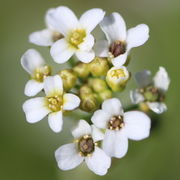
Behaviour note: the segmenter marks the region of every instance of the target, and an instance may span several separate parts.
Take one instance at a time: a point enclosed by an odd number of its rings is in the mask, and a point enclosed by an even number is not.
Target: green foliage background
[[[1,81],[0,90],[1,94],[0,103],[0,180],[67,180],[71,179],[76,180],[87,179],[102,180],[116,179],[127,180],[167,180],[171,179],[176,180],[180,179],[180,121],[179,117],[180,85],[180,0],[75,0],[0,0],[0,75]],[[48,49],[37,47],[28,43],[28,35],[33,31],[44,28],[44,15],[47,9],[61,5],[66,5],[71,8],[79,15],[88,9],[95,7],[103,8],[108,14],[114,11],[120,12],[126,20],[128,28],[134,26],[140,23],[147,23],[150,27],[150,40],[143,46],[132,50],[132,60],[129,69],[133,74],[142,69],[150,69],[155,73],[160,65],[165,66],[170,74],[171,80],[171,85],[167,95],[167,104],[169,108],[165,114],[160,116],[157,126],[152,132],[150,138],[139,142],[130,142],[128,154],[123,158],[119,160],[115,160],[109,172],[106,176],[102,177],[97,176],[92,173],[83,165],[74,170],[66,172],[61,171],[57,168],[54,156],[54,151],[61,145],[65,143],[71,142],[72,138],[70,132],[71,127],[76,123],[75,120],[65,118],[65,127],[62,133],[58,134],[54,134],[49,128],[46,119],[36,124],[31,125],[26,122],[21,108],[22,104],[27,98],[23,95],[24,85],[28,78],[27,73],[21,68],[20,61],[21,55],[29,48],[37,48],[49,62],[57,69],[61,67],[52,61]],[[130,102],[127,91],[122,94],[123,103],[126,105]],[[127,88],[135,88],[136,85],[133,78]],[[104,35],[100,34],[101,38]]]

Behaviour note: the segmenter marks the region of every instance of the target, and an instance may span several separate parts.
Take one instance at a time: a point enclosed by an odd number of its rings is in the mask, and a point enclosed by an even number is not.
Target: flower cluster
[[[63,126],[63,115],[67,115],[71,116],[71,113],[64,113],[78,108],[90,115],[86,120],[79,120],[77,126],[71,131],[75,142],[64,145],[55,151],[55,157],[59,168],[63,170],[69,170],[74,168],[85,161],[89,169],[98,175],[105,175],[111,165],[111,158],[121,158],[125,156],[128,150],[128,139],[138,141],[146,138],[150,135],[151,122],[150,117],[146,114],[150,109],[156,113],[163,113],[167,108],[164,102],[164,98],[170,82],[168,75],[165,69],[162,66],[152,81],[150,77],[150,71],[145,70],[136,74],[136,79],[140,88],[130,92],[131,103],[140,105],[130,111],[124,111],[120,99],[116,97],[116,92],[120,93],[125,90],[127,84],[130,79],[131,75],[127,68],[130,61],[129,54],[131,49],[142,45],[149,39],[149,28],[146,24],[141,24],[127,30],[125,22],[121,15],[115,12],[108,16],[105,16],[105,12],[101,9],[95,8],[87,11],[78,19],[72,10],[64,6],[59,7],[48,10],[45,16],[46,28],[42,30],[34,32],[29,36],[29,41],[35,45],[49,47],[51,57],[56,63],[60,64],[67,63],[66,69],[59,65],[59,71],[55,73],[52,72],[52,68],[48,65],[38,51],[34,49],[30,49],[25,52],[21,59],[21,65],[30,74],[30,80],[26,83],[24,93],[31,98],[23,103],[23,110],[29,123],[35,123],[41,120],[48,115],[48,122],[51,129],[56,133],[62,132]],[[91,32],[99,25],[106,38],[101,40],[95,39]],[[45,95],[42,97],[33,97],[41,92]]]

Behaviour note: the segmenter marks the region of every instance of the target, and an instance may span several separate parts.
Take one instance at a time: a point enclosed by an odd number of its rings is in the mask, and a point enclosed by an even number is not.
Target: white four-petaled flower
[[[155,112],[155,113],[160,114],[167,110],[167,107],[165,103],[164,102],[164,97],[165,93],[168,89],[170,83],[170,79],[166,70],[164,67],[160,67],[158,72],[156,74],[152,80],[151,73],[151,72],[147,70],[137,73],[135,77],[137,82],[139,86],[139,89],[136,89],[130,92],[130,97],[132,101],[132,103],[137,104],[144,102],[148,107],[150,109]]]
[[[50,12],[48,16],[48,20],[49,24],[53,27],[65,37],[55,42],[52,46],[50,52],[55,62],[60,63],[64,63],[70,59],[73,54],[75,54],[79,60],[85,63],[88,63],[93,60],[95,56],[94,52],[92,48],[94,44],[94,38],[91,34],[92,30],[96,27],[103,18],[105,13],[102,9],[95,8],[87,11],[81,16],[79,20],[77,18],[73,12],[68,8],[63,6],[61,6]]]
[[[30,96],[34,96],[43,89],[44,85],[44,79],[51,74],[51,70],[49,66],[45,65],[45,62],[41,55],[40,56],[39,52],[33,49],[28,49],[24,54],[21,59],[21,64],[24,69],[30,74],[31,78],[26,84],[25,89],[24,91],[25,95]]]
[[[55,132],[60,132],[62,128],[63,122],[63,111],[73,110],[74,109],[79,106],[80,102],[80,98],[75,95],[68,93],[63,94],[63,85],[62,80],[59,75],[54,75],[56,76],[50,76],[45,79],[44,84],[44,92],[45,90],[46,97],[38,97],[27,100],[23,105],[23,109],[25,113],[27,121],[30,123],[35,123],[39,121],[45,117],[47,114],[48,116],[48,122],[51,129]]]
[[[126,25],[122,16],[118,13],[115,12],[111,14],[111,15],[104,18],[100,25],[101,28],[105,34],[108,41],[105,40],[99,41],[98,40],[95,47],[96,51],[96,55],[102,57],[108,57],[111,59],[114,66],[121,66],[126,62],[128,54],[132,48],[137,47],[142,45],[148,40],[149,36],[149,29],[147,25],[143,24],[137,25],[136,27],[132,28],[127,31],[126,29]]]
[[[102,105],[102,109],[101,110],[97,110],[93,115],[91,119],[95,126],[102,129],[105,129],[105,134],[104,139],[102,145],[104,151],[111,157],[121,158],[122,157],[127,153],[128,147],[128,139],[137,140],[141,140],[148,137],[150,132],[150,119],[145,113],[138,111],[133,111],[125,112],[124,114],[123,109],[121,103],[117,98],[113,98],[111,99],[105,100]]]
[[[75,139],[74,143],[68,144],[62,146],[58,149],[56,150],[55,155],[59,168],[63,170],[69,170],[74,168],[81,164],[84,160],[85,161],[89,169],[95,173],[99,175],[104,175],[108,172],[107,171],[111,164],[111,159],[105,153],[102,149],[98,147],[96,142],[102,140],[103,138],[103,134],[94,126],[90,126],[86,121],[82,120],[80,120],[78,126],[72,131],[72,135],[73,135]]]

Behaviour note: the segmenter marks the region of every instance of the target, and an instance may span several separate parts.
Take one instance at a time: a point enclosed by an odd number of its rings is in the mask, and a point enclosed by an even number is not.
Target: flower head
[[[98,147],[97,142],[103,139],[103,135],[101,131],[100,131],[94,126],[90,126],[86,121],[82,120],[80,120],[78,126],[72,131],[72,135],[73,135],[75,139],[74,143],[64,145],[57,149],[55,153],[56,160],[58,164],[58,167],[63,170],[68,170],[73,169],[79,165],[84,161],[85,161],[89,169],[95,173],[96,174],[100,175],[104,175],[106,174],[109,167],[110,167],[111,161],[110,157],[108,157],[102,149]]]
[[[79,106],[80,102],[80,100],[76,95],[68,93],[64,93],[63,90],[63,85],[62,80],[59,75],[55,75],[57,76],[51,76],[46,78],[44,84],[44,89],[46,96],[44,97],[38,97],[27,100],[23,105],[23,109],[25,113],[27,121],[30,123],[35,123],[39,121],[45,117],[47,114],[48,116],[48,122],[51,129],[55,132],[60,132],[62,128],[63,122],[63,111],[70,110],[72,110]]]
[[[51,26],[56,28],[58,32],[62,33],[64,37],[64,38],[61,39],[55,42],[52,46],[50,52],[55,62],[60,63],[64,63],[70,59],[73,54],[75,54],[79,60],[85,63],[88,63],[93,60],[95,56],[93,51],[92,48],[94,44],[94,38],[91,34],[92,30],[96,27],[103,18],[105,13],[103,10],[97,8],[86,11],[80,18],[79,21],[73,12],[68,8],[63,6],[60,6],[51,12],[49,16],[49,22]]]
[[[103,57],[108,57],[111,59],[114,66],[121,66],[126,62],[128,54],[133,47],[137,47],[142,45],[148,40],[149,36],[149,29],[147,25],[143,24],[141,24],[135,27],[130,29],[127,32],[126,27],[126,25],[122,16],[118,13],[115,12],[111,14],[111,15],[104,18],[100,25],[101,28],[105,34],[108,41],[105,41],[105,40],[97,42],[96,47],[96,51],[98,56]]]
[[[170,82],[170,80],[167,71],[162,67],[161,66],[153,79],[151,77],[151,72],[146,70],[143,71],[136,74],[136,80],[139,86],[139,89],[134,90],[130,92],[130,96],[133,103],[136,104],[141,104],[141,107],[146,110],[150,109],[156,113],[160,114],[167,110],[167,107],[165,103],[164,102],[165,97],[165,93],[168,89]]]
[[[25,95],[30,96],[34,96],[43,89],[44,85],[44,79],[51,74],[51,67],[46,65],[44,60],[40,54],[39,53],[39,52],[33,49],[28,49],[24,54],[21,59],[21,64],[24,69],[30,74],[31,80],[30,80],[26,83],[25,90]]]
[[[127,153],[128,147],[128,139],[137,140],[141,140],[148,137],[150,132],[150,118],[144,113],[137,111],[133,111],[125,112],[124,114],[123,109],[121,103],[117,98],[113,98],[111,99],[105,100],[102,105],[102,109],[101,110],[97,110],[93,115],[91,119],[95,126],[102,129],[105,129],[105,134],[104,139],[102,144],[103,148],[104,151],[111,157],[121,158],[122,157]]]
[[[53,43],[62,38],[63,38],[63,36],[54,25],[50,23],[51,21],[51,15],[55,10],[55,8],[53,9],[48,10],[45,16],[46,29],[44,29],[39,31],[33,32],[33,33],[29,35],[29,41],[34,44],[41,46],[49,46],[53,45]]]

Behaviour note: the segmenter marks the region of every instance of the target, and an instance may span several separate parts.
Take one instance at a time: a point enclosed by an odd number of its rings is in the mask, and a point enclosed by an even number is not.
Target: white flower
[[[137,104],[144,102],[148,107],[150,109],[155,112],[155,113],[160,114],[167,110],[167,107],[165,103],[164,104],[164,99],[165,93],[168,89],[170,82],[170,80],[167,72],[164,67],[160,67],[158,72],[157,72],[155,76],[152,80],[150,71],[145,70],[136,74],[136,80],[139,86],[139,89],[134,90],[130,92],[130,97],[132,101],[132,103]]]
[[[105,13],[103,10],[99,9],[92,9],[87,11],[81,16],[79,20],[77,18],[73,12],[68,8],[63,6],[59,6],[61,7],[56,8],[56,10],[52,12],[49,21],[50,25],[54,27],[61,33],[65,36],[61,39],[55,42],[52,46],[50,52],[55,62],[60,63],[64,63],[70,59],[73,54],[75,54],[79,60],[85,63],[88,63],[93,60],[95,56],[94,52],[92,48],[94,44],[94,38],[91,34],[92,31],[98,24],[103,18]]]
[[[62,128],[63,122],[63,111],[70,110],[72,110],[79,106],[80,103],[80,99],[75,95],[68,93],[64,94],[63,91],[63,87],[62,80],[59,75],[54,75],[56,76],[50,76],[45,79],[44,86],[46,97],[38,97],[27,100],[23,105],[23,109],[25,113],[27,121],[30,123],[35,123],[41,120],[47,115],[48,115],[48,122],[51,129],[55,132],[60,132]]]
[[[100,25],[101,28],[105,34],[108,41],[102,40],[104,41],[99,41],[95,46],[96,51],[96,55],[102,57],[108,57],[111,59],[114,66],[121,66],[126,62],[128,54],[133,47],[137,47],[142,45],[148,40],[149,36],[149,29],[147,25],[143,24],[141,24],[137,26],[126,31],[126,25],[122,17],[119,13],[114,12],[111,15],[104,18]]]
[[[141,140],[148,137],[150,132],[150,120],[148,116],[146,114],[139,111],[133,111],[125,112],[124,114],[123,109],[121,103],[117,98],[113,98],[111,99],[105,100],[102,105],[102,109],[101,110],[97,110],[93,115],[91,119],[95,126],[99,128],[105,129],[105,135],[102,146],[103,146],[103,150],[111,157],[121,158],[122,157],[127,153],[128,147],[128,139],[137,140]]]
[[[50,24],[50,22],[52,17],[51,16],[52,13],[54,13],[55,9],[56,8],[52,9],[51,9],[47,11],[45,18],[46,26],[48,28],[39,31],[33,32],[29,37],[29,41],[34,44],[41,46],[50,46],[56,41],[62,38],[63,38],[63,36],[58,30],[57,28]]]
[[[31,78],[26,84],[24,93],[28,96],[34,96],[43,89],[44,85],[44,79],[51,74],[51,70],[49,66],[45,65],[45,62],[41,55],[40,56],[39,52],[33,49],[28,49],[24,54],[21,59],[21,64],[24,69],[30,74]]]
[[[85,161],[89,169],[98,175],[104,175],[108,172],[107,171],[111,164],[111,158],[107,156],[103,150],[98,147],[96,142],[102,140],[103,138],[103,134],[94,126],[90,126],[86,121],[82,120],[80,120],[78,126],[72,131],[72,135],[73,135],[75,139],[74,143],[64,145],[57,149],[55,153],[56,160],[58,164],[58,167],[63,170],[68,170],[73,169],[79,165],[84,161]]]

